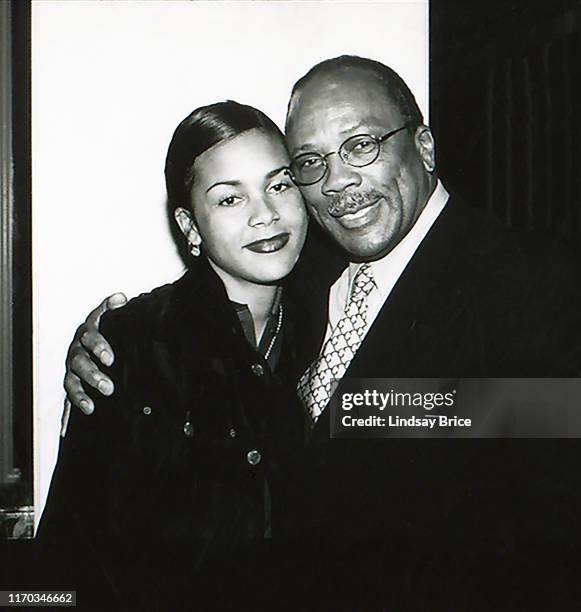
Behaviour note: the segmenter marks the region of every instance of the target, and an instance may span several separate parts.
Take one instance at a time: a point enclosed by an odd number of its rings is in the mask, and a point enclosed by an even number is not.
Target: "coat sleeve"
[[[53,575],[58,585],[66,580],[71,588],[81,589],[82,585],[113,596],[119,591],[120,566],[123,554],[116,508],[124,502],[115,478],[123,436],[123,423],[120,412],[123,390],[118,390],[109,399],[94,393],[95,413],[88,417],[73,407],[66,436],[61,438],[57,463],[52,479],[49,494],[38,532],[40,554],[49,575]],[[111,320],[104,317],[101,328],[115,350],[117,363],[106,371],[115,382],[123,377],[123,352],[117,327]]]

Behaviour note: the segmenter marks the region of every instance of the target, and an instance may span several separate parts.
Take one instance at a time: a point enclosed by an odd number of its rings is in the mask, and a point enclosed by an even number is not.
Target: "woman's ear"
[[[191,212],[184,208],[179,207],[174,210],[174,217],[181,231],[186,238],[192,255],[196,256],[200,256],[200,247],[202,240],[192,216]]]

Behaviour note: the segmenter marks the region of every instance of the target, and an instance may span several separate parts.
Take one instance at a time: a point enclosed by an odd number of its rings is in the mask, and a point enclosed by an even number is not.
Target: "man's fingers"
[[[86,330],[80,335],[80,340],[81,344],[105,365],[108,366],[112,365],[114,358],[114,353],[111,347],[105,338],[96,329]]]
[[[112,295],[108,297],[106,301],[107,309],[111,309],[110,310],[119,308],[123,306],[127,303],[127,298],[124,293],[120,292]]]
[[[94,403],[85,393],[79,378],[75,375],[67,371],[64,382],[64,386],[67,393],[67,399],[75,406],[88,415],[92,414],[94,410]]]
[[[97,367],[91,360],[86,353],[76,352],[71,358],[69,363],[71,372],[85,382],[89,384],[104,395],[111,395],[114,390],[114,386],[112,380],[100,371]]]
[[[88,329],[94,328],[98,329],[100,318],[104,312],[121,307],[127,302],[126,296],[122,293],[116,293],[103,300],[94,310],[90,312],[86,320],[85,324]]]
[[[103,300],[88,316],[84,324],[80,326],[77,332],[77,336],[83,346],[105,365],[110,366],[114,360],[114,353],[110,345],[104,337],[99,332],[100,319],[104,312],[122,307],[127,303],[127,299],[124,293],[116,293]]]
[[[114,385],[111,379],[100,371],[92,359],[94,355],[102,363],[108,366],[112,364],[114,359],[114,353],[108,342],[99,332],[99,325],[102,314],[108,310],[116,309],[126,304],[128,298],[122,293],[115,293],[104,300],[89,315],[84,323],[78,328],[68,353],[66,361],[67,368],[64,381],[67,397],[61,425],[61,433],[64,437],[67,427],[71,404],[82,410],[86,414],[91,414],[94,410],[94,403],[86,393],[83,384],[87,383],[105,395],[111,395],[114,391]]]

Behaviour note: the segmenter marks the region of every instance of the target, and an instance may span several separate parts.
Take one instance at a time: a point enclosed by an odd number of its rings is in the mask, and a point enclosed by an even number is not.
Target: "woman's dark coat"
[[[282,350],[275,375],[245,337],[239,321],[221,282],[203,259],[177,281],[132,300],[126,307],[105,314],[100,327],[112,345],[117,359],[108,372],[117,385],[111,398],[96,397],[96,411],[90,418],[73,413],[66,438],[62,440],[58,462],[40,530],[43,541],[65,550],[70,548],[70,556],[118,593],[121,601],[133,590],[132,584],[154,597],[169,588],[184,592],[205,573],[214,575],[226,566],[251,568],[250,556],[269,530],[268,515],[272,513],[272,531],[275,538],[284,531],[279,508],[285,506],[288,474],[285,470],[301,441],[304,429],[302,413],[292,401],[298,363],[291,307],[285,303]]]

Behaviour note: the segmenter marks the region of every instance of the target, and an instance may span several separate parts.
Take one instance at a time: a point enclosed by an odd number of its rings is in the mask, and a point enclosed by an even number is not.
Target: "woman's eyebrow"
[[[217,186],[221,185],[234,186],[239,186],[242,182],[238,180],[225,180],[223,181],[219,181],[214,183],[209,187],[205,191],[206,194],[212,189]],[[283,171],[288,170],[288,166],[285,165],[277,168],[270,171],[266,174],[266,178],[269,179],[275,176]]]
[[[266,178],[269,179],[284,171],[290,169],[288,168],[290,167],[285,165],[278,168],[274,169],[266,174]]]
[[[240,181],[238,180],[226,180],[224,181],[219,181],[213,184],[209,187],[207,188],[205,192],[206,194],[213,188],[220,185],[236,186],[240,185]]]

